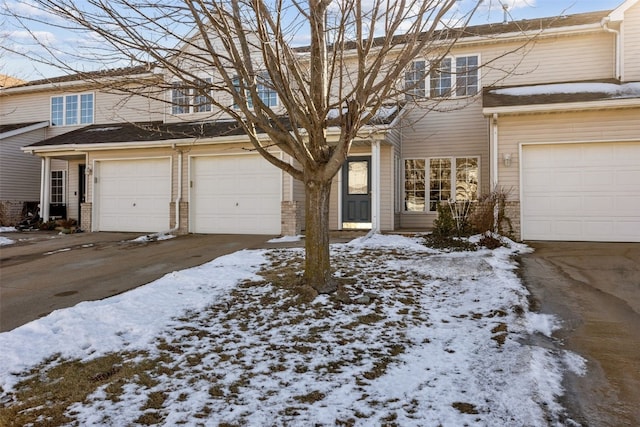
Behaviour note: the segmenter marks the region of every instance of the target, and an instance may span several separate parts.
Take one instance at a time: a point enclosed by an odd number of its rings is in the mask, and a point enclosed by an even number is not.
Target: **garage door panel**
[[[640,241],[640,143],[563,144],[523,146],[522,156],[522,231],[524,239],[539,240],[622,241]]]
[[[259,155],[240,155],[238,156],[212,156],[194,157],[191,161],[191,171],[193,186],[190,197],[191,223],[191,231],[198,233],[267,234],[279,234],[281,227],[280,203],[281,199],[281,173],[279,169],[270,164]]]
[[[97,213],[97,230],[104,231],[156,232],[169,229],[169,209],[171,197],[170,178],[170,160],[166,159],[116,160],[98,162],[98,182],[96,186]]]

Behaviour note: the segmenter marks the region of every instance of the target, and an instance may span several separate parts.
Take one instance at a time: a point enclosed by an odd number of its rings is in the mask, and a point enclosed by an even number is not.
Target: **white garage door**
[[[237,156],[219,156],[193,157],[191,163],[190,231],[197,233],[235,234],[279,234],[281,230],[281,171],[258,155],[239,155]]]
[[[536,240],[599,241],[640,242],[640,142],[632,143],[565,144],[523,146],[522,157],[522,229],[523,239]]]
[[[101,161],[97,163],[95,176],[98,182],[95,182],[97,230],[102,231],[154,232],[168,230],[170,223],[170,214],[169,209],[171,200],[170,163],[169,158],[161,159],[125,160]]]

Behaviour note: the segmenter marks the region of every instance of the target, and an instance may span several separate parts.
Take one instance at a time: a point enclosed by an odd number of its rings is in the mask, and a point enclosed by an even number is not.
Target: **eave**
[[[575,111],[585,111],[613,109],[640,108],[640,98],[629,98],[627,99],[611,99],[588,102],[574,102],[547,104],[519,105],[513,106],[507,106],[487,107],[482,109],[484,116],[490,116],[494,114],[511,115],[545,113]]]

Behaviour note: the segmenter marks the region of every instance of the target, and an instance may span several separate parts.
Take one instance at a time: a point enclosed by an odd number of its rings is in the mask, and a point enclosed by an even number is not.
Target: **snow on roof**
[[[528,96],[543,95],[566,94],[593,93],[602,93],[614,98],[640,97],[640,82],[622,84],[608,83],[569,83],[526,86],[491,90],[491,93],[498,95],[517,96]]]

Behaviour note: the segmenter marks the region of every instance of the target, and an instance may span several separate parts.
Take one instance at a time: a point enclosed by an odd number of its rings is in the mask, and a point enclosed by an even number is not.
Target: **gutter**
[[[482,109],[483,115],[489,116],[495,113],[504,114],[527,114],[553,112],[582,111],[609,109],[636,108],[640,107],[640,98],[614,98],[600,101],[559,103],[553,104],[540,104],[512,106],[487,107]]]
[[[621,35],[619,30],[616,30],[609,27],[609,23],[611,22],[611,17],[604,17],[601,21],[600,26],[607,32],[615,34],[615,78],[621,81],[622,77],[621,44]]]

